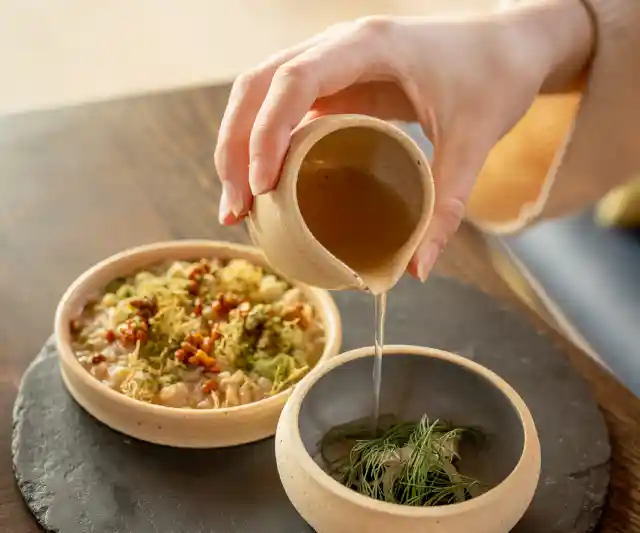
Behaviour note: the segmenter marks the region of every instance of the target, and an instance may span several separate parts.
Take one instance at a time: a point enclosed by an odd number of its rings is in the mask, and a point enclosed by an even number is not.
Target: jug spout
[[[287,277],[327,289],[353,289],[379,293],[390,289],[402,275],[428,226],[434,208],[434,184],[426,156],[411,138],[394,125],[372,117],[357,115],[331,115],[318,118],[302,126],[293,133],[290,148],[282,168],[279,183],[274,190],[257,197],[248,219],[249,231],[254,242],[264,250],[267,259],[274,269]]]
[[[289,222],[281,222],[277,200],[272,193],[268,193],[254,203],[254,208],[247,222],[250,236],[253,242],[263,250],[267,260],[274,270],[286,277],[311,285],[329,290],[353,289],[363,291],[370,291],[362,276],[334,256],[305,231],[303,226],[298,226],[290,220],[296,216],[288,216]]]

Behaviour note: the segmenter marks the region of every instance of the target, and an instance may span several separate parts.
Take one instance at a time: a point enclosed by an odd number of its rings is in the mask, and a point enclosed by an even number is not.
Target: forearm
[[[477,216],[477,223],[493,231],[516,231],[542,217],[555,217],[591,205],[610,190],[640,174],[640,153],[637,146],[640,133],[640,109],[637,104],[640,87],[640,0],[583,0],[591,8],[596,25],[594,50],[586,61],[581,75],[573,76],[574,82],[582,77],[587,81],[580,95],[544,96],[537,100],[525,119],[508,135],[504,144],[492,153],[485,183],[502,185],[494,195],[509,196],[504,190],[504,183],[513,188],[513,198],[522,198],[522,189],[528,186],[532,193],[522,202],[510,205],[508,215],[488,222]],[[572,54],[565,54],[573,65],[573,72],[579,71],[580,57],[576,48]],[[491,198],[491,187],[485,187],[481,198]],[[519,176],[525,174],[528,180],[524,185]],[[517,177],[500,182],[500,176]],[[493,212],[490,204],[484,211]]]
[[[556,93],[569,92],[581,87],[584,82],[595,47],[595,27],[589,10],[583,0],[536,0],[523,3],[517,3],[512,7],[500,13],[506,28],[513,33],[513,39],[527,39],[530,43],[532,59],[544,64],[547,75],[541,87],[541,93]]]

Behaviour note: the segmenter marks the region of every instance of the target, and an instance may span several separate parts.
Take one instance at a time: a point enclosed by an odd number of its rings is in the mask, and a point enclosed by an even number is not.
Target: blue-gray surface
[[[542,223],[517,236],[508,237],[503,240],[515,255],[541,284],[553,301],[607,365],[636,395],[640,396],[640,231],[606,229],[595,223],[592,210],[563,219]]]

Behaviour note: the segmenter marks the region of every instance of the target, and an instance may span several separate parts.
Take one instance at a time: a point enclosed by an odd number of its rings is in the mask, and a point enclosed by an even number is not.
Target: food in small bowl
[[[370,418],[346,424],[330,429],[322,439],[319,448],[319,463],[327,473],[343,485],[363,495],[382,502],[421,507],[444,505],[466,501],[480,494],[483,488],[478,479],[460,474],[457,468],[461,459],[460,448],[462,443],[482,438],[482,433],[475,428],[456,427],[446,421],[429,419],[425,414],[418,422],[402,421],[391,414],[374,421]]]
[[[489,370],[460,356],[434,349],[401,345],[385,346],[379,411],[386,414],[376,423],[369,418],[374,411],[372,381],[373,348],[364,348],[339,355],[318,369],[296,388],[281,415],[276,434],[276,456],[279,474],[287,495],[302,517],[316,530],[325,533],[371,532],[380,533],[421,533],[428,530],[437,533],[507,533],[521,519],[532,500],[540,474],[541,451],[533,418],[524,402],[506,382]]]
[[[69,289],[59,304],[56,320],[56,333],[63,379],[74,398],[94,416],[115,429],[144,440],[177,446],[200,447],[224,446],[252,441],[274,433],[278,415],[292,387],[311,371],[317,363],[337,353],[340,342],[339,313],[327,292],[289,282],[270,270],[260,250],[240,245],[202,241],[178,241],[141,247],[118,254],[87,271]]]

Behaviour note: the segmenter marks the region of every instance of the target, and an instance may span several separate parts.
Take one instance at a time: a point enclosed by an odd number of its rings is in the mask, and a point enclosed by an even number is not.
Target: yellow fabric
[[[570,131],[581,96],[577,94],[542,96],[538,97],[528,112],[521,120],[492,150],[481,172],[469,202],[467,212],[468,219],[482,228],[496,233],[509,232],[513,228],[518,229],[541,212],[547,199],[553,180],[552,169],[559,151]]]
[[[469,202],[467,213],[468,219],[480,227],[496,233],[506,232],[525,226],[528,220],[542,213],[553,185],[553,168],[572,127],[580,99],[579,93],[564,95],[540,96],[522,120],[492,150],[482,170]],[[596,216],[599,223],[608,227],[640,227],[640,176],[635,179],[610,191],[596,206]]]

